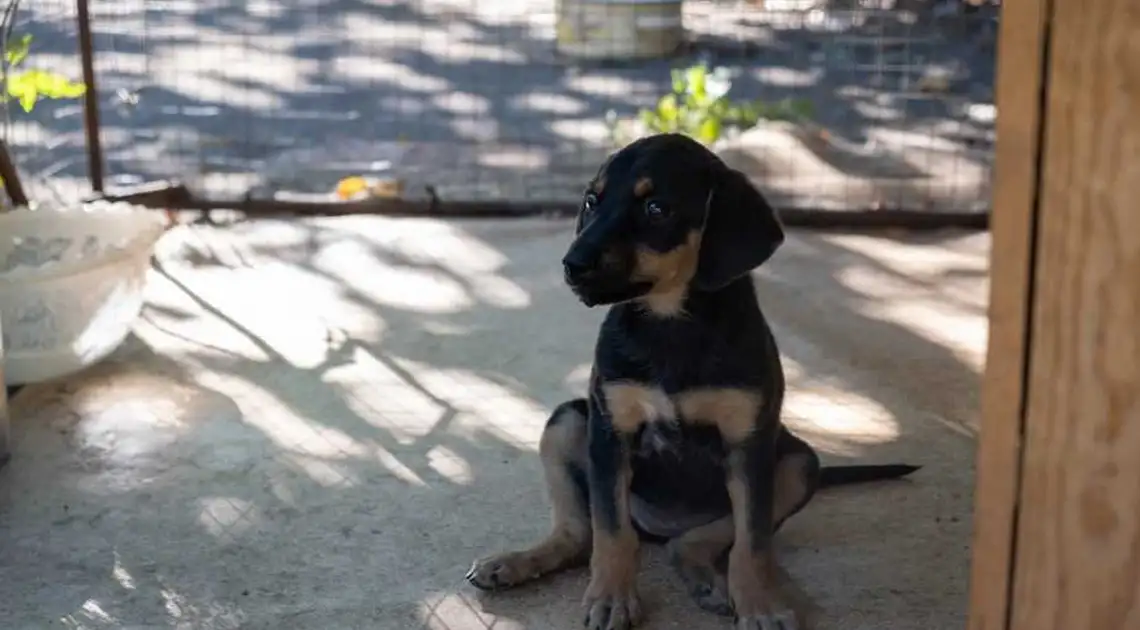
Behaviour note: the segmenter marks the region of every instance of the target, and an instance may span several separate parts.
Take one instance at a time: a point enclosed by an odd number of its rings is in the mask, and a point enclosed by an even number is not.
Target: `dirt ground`
[[[25,388],[12,402],[15,458],[0,474],[0,627],[13,630],[61,628],[556,630],[580,628],[585,571],[569,572],[515,592],[484,596],[462,582],[472,558],[543,535],[548,523],[536,446],[542,422],[555,403],[582,392],[599,312],[581,307],[561,284],[557,262],[572,229],[564,220],[449,222],[363,217],[174,229],[160,244],[146,307],[132,338],[111,360],[73,379]],[[925,466],[909,480],[826,492],[786,525],[777,539],[783,563],[816,608],[819,630],[951,630],[964,626],[978,382],[986,331],[988,236],[955,234],[895,239],[793,232],[786,246],[757,275],[759,299],[773,322],[788,372],[787,420],[832,462],[904,461]],[[692,605],[657,548],[649,548],[640,574],[649,630],[730,628]]]

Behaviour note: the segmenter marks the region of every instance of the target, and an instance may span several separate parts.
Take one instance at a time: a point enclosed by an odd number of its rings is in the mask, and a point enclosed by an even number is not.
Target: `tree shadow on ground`
[[[242,624],[282,627],[483,628],[495,622],[542,630],[575,618],[584,575],[577,571],[518,593],[484,598],[461,586],[461,575],[474,557],[542,535],[547,525],[535,444],[545,414],[560,401],[580,393],[600,313],[584,309],[562,288],[555,262],[572,229],[567,221],[440,222],[357,217],[314,221],[254,221],[227,228],[179,228],[164,239],[137,337],[110,361],[75,379],[31,388],[17,399],[16,457],[0,481],[6,501],[0,528],[17,555],[0,572],[0,596],[17,604],[16,628],[63,616],[76,627],[181,623],[190,627],[235,628]],[[758,275],[759,299],[772,320],[789,370],[789,420],[832,461],[908,460],[927,466],[913,481],[823,494],[780,537],[790,571],[831,617],[853,614],[880,628],[890,617],[914,627],[951,627],[964,610],[972,447],[964,429],[972,418],[977,367],[960,358],[961,351],[898,315],[886,322],[871,307],[881,302],[956,296],[946,306],[985,320],[967,295],[941,291],[956,275],[976,273],[985,258],[957,251],[947,237],[939,254],[908,261],[914,243],[799,235]],[[695,611],[652,549],[643,579],[654,623],[718,624]],[[978,344],[967,329],[961,344]]]

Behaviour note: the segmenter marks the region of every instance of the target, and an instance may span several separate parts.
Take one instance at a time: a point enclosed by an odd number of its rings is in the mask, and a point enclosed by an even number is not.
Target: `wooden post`
[[[969,630],[1129,630],[1140,628],[1140,16],[1132,0],[1089,0],[1081,3],[1052,0],[1005,2],[999,48],[996,187],[991,225],[993,241],[990,332],[979,444]]]

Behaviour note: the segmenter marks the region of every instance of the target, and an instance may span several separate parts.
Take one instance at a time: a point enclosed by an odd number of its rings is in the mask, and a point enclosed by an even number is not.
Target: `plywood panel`
[[[977,462],[971,591],[970,630],[997,630],[1005,628],[1007,609],[1018,476],[1030,276],[1031,244],[1038,189],[1038,138],[1040,134],[1046,14],[1044,0],[1023,0],[1005,4],[1000,36],[997,99],[998,107],[994,199],[991,221],[992,246],[990,300],[990,325]]]
[[[1030,363],[1010,630],[1134,630],[1140,627],[1140,5],[1134,0],[1087,0],[1083,2],[1055,2],[1051,39],[1030,349]]]

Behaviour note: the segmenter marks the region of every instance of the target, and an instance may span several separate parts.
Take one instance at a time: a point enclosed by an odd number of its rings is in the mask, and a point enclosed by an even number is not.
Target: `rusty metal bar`
[[[102,148],[100,131],[101,131],[98,101],[99,97],[96,82],[94,66],[94,47],[90,19],[89,0],[76,0],[78,34],[83,80],[86,87],[84,95],[84,118],[88,159],[88,170],[89,180],[94,191],[101,193],[104,189],[104,156]]]
[[[134,188],[98,196],[99,199],[128,202],[146,207],[170,211],[185,210],[208,212],[215,210],[237,212],[252,218],[286,216],[380,215],[399,217],[475,218],[515,218],[539,216],[566,217],[576,215],[578,204],[564,201],[437,201],[376,198],[357,201],[253,199],[249,198],[224,200],[206,199],[196,195],[182,184],[171,182],[156,182]],[[875,209],[844,211],[804,208],[784,208],[779,213],[785,226],[818,230],[885,230],[892,229],[922,231],[949,229],[983,231],[989,228],[989,212],[949,212],[894,209]]]
[[[5,191],[14,206],[28,206],[28,200],[19,175],[18,170],[5,142],[0,138],[0,177],[3,181]]]

